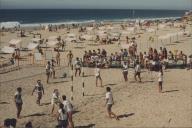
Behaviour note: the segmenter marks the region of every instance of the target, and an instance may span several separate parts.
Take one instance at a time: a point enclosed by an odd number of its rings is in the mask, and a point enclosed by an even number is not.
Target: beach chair
[[[181,69],[185,68],[185,65],[183,60],[173,61],[175,60],[169,60],[167,66],[167,68],[172,69]]]

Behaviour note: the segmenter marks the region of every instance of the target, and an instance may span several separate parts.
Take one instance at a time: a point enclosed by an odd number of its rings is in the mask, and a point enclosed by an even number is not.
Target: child
[[[20,118],[20,114],[22,109],[23,101],[22,100],[22,96],[21,91],[22,93],[22,88],[20,87],[18,87],[17,90],[16,94],[15,92],[14,100],[17,110],[17,118]]]
[[[65,95],[62,96],[63,102],[64,107],[67,112],[69,122],[70,128],[74,128],[73,119],[72,121],[73,108],[72,103],[71,105],[70,101],[67,100]]]
[[[122,64],[123,70],[123,75],[125,82],[128,81],[128,66],[127,62],[124,62],[123,66]]]
[[[136,79],[137,75],[139,79],[139,82],[141,82],[141,76],[140,78],[141,71],[141,67],[139,63],[140,62],[136,62],[135,70],[135,74],[134,77],[137,82],[137,77]]]
[[[100,84],[102,88],[102,79],[100,73],[100,67],[99,69],[98,64],[96,64],[95,72],[96,80],[96,88],[97,86],[98,80],[100,80]]]
[[[162,93],[162,89],[163,77],[163,70],[161,70],[163,69],[159,70],[158,75],[158,83],[159,89],[159,93]]]
[[[41,82],[41,80],[37,80],[37,84],[34,88],[32,92],[32,96],[35,91],[37,92],[37,99],[36,103],[39,105],[40,105],[40,101],[42,97],[43,93],[44,95],[44,91],[43,84]]]
[[[106,90],[107,91],[106,96],[106,100],[105,107],[107,104],[107,111],[110,118],[112,118],[113,115],[116,119],[116,120],[120,120],[119,119],[116,115],[116,114],[113,113],[111,109],[112,109],[112,105],[114,104],[113,100],[112,91],[111,93],[111,88],[109,87],[107,87]]]

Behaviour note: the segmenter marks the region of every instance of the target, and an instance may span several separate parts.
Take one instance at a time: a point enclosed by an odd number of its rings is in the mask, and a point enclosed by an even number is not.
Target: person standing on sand
[[[58,126],[57,124],[56,128],[68,128],[68,118],[66,110],[65,111],[64,106],[61,102],[59,105],[59,109],[56,114],[56,117],[58,121]]]
[[[125,63],[122,65],[123,69],[122,67],[123,71],[123,76],[126,83],[128,80],[128,63],[127,62],[123,62]]]
[[[47,83],[49,83],[49,80],[51,72],[51,65],[50,61],[48,61],[46,67],[46,73],[47,79]]]
[[[96,82],[96,88],[98,85],[98,79],[100,81],[100,85],[102,88],[102,79],[100,73],[100,67],[99,69],[98,64],[97,62],[95,70]]]
[[[72,66],[72,63],[73,55],[71,51],[69,51],[68,55],[67,53],[68,62],[68,66]]]
[[[162,93],[162,89],[163,79],[163,70],[161,68],[158,73],[158,83],[159,89],[159,93]]]
[[[141,75],[140,77],[141,71],[141,67],[139,63],[140,62],[136,62],[135,71],[134,77],[137,82],[137,77],[136,79],[137,75],[139,79],[139,82],[141,82]]]
[[[56,62],[59,67],[60,65],[60,53],[58,49],[57,51],[56,58]]]
[[[52,108],[51,113],[52,115],[55,107],[55,106],[59,104],[60,102],[61,104],[60,100],[59,93],[58,89],[54,89],[52,96],[51,102]]]
[[[75,63],[74,61],[75,73],[75,77],[77,74],[78,71],[79,73],[79,77],[81,74],[81,65],[82,67],[81,62],[77,56]]]
[[[73,106],[70,102],[70,101],[67,100],[65,95],[62,96],[64,108],[67,112],[69,123],[70,128],[74,128],[74,126],[72,118],[73,110]]]
[[[112,94],[111,89],[112,88],[108,87],[106,89],[107,93],[106,91],[106,100],[105,107],[107,104],[107,111],[110,118],[111,118],[115,117],[116,120],[119,120],[118,116],[115,116],[117,115],[112,112],[112,107],[114,103]],[[113,116],[114,117],[112,117],[112,116]]]
[[[43,94],[44,96],[44,92],[43,83],[42,85],[41,80],[37,80],[37,84],[34,88],[32,92],[32,96],[35,91],[37,92],[37,99],[36,103],[39,105],[40,105],[40,101],[42,97]]]
[[[20,114],[22,110],[23,100],[22,101],[22,96],[21,91],[22,93],[22,88],[20,87],[18,87],[14,97],[14,101],[17,109],[17,118],[20,118]]]

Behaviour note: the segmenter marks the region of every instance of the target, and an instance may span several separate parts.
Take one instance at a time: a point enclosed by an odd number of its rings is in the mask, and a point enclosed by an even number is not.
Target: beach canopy
[[[38,45],[39,44],[33,43],[32,42],[28,44],[27,48],[30,50],[31,50],[35,49]]]
[[[7,46],[5,46],[0,50],[4,53],[6,53],[11,54],[15,52],[15,48]]]
[[[121,46],[122,48],[129,49],[129,47],[132,45],[130,44],[121,44]]]
[[[58,36],[51,36],[47,38],[49,39],[47,40],[57,40]]]
[[[38,42],[42,39],[38,38],[32,38],[31,40],[34,42]]]
[[[45,43],[50,46],[54,46],[59,43],[58,42],[58,41],[49,41]]]
[[[21,42],[21,40],[19,39],[13,39],[9,41],[9,45],[10,44],[16,45]]]
[[[93,35],[83,35],[80,37],[86,40],[92,40],[93,39]]]

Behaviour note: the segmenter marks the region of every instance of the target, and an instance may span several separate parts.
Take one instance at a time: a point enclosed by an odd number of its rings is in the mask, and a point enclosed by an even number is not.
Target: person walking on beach
[[[75,73],[75,77],[77,74],[78,71],[79,73],[79,77],[81,74],[81,65],[82,67],[80,59],[77,57],[75,63],[74,61]]]
[[[55,75],[55,70],[54,66],[55,68],[55,63],[56,63],[54,59],[52,59],[51,62],[51,66],[50,70],[51,72],[51,76],[55,79],[56,78]]]
[[[57,50],[56,57],[56,62],[59,67],[60,65],[60,54],[59,50]]]
[[[59,105],[59,109],[56,114],[56,117],[58,121],[58,126],[57,124],[56,128],[68,128],[68,118],[66,110],[65,111],[64,106],[61,102]]]
[[[37,80],[37,84],[34,88],[32,92],[32,96],[35,91],[37,92],[37,99],[36,103],[39,105],[40,105],[40,100],[42,99],[42,95],[44,95],[44,91],[43,84],[42,85],[41,80]]]
[[[52,108],[51,113],[52,115],[55,107],[56,106],[60,103],[61,103],[60,100],[59,93],[58,89],[54,89],[52,96],[51,102]]]
[[[163,92],[162,91],[162,87],[163,81],[163,70],[161,68],[158,73],[158,79],[159,93]]]
[[[108,87],[106,89],[107,93],[106,91],[106,100],[105,107],[107,104],[107,111],[110,118],[114,118],[113,117],[117,120],[119,120],[118,116],[115,116],[117,115],[112,112],[112,107],[114,103],[112,94],[111,89],[112,88]]]
[[[96,80],[96,88],[98,85],[98,80],[100,81],[100,85],[102,88],[102,80],[100,72],[100,67],[99,69],[98,64],[96,64],[95,72]]]
[[[73,106],[70,102],[69,99],[68,101],[65,95],[62,96],[64,108],[66,110],[68,117],[69,122],[69,126],[70,128],[74,128],[73,119],[72,118],[73,110]]]
[[[46,73],[47,79],[47,83],[49,83],[49,80],[51,72],[51,65],[50,61],[48,61],[46,67]]]
[[[126,83],[128,80],[128,63],[126,62],[124,62],[122,66],[123,68],[123,76]]]
[[[21,95],[22,91],[22,88],[20,87],[18,87],[14,97],[14,101],[16,106],[17,112],[17,118],[20,118],[20,114],[22,110],[23,101],[22,98],[22,93]]]
[[[68,66],[72,66],[72,62],[73,56],[72,51],[69,51],[68,55],[67,53],[68,62]]]
[[[136,79],[137,75],[139,79],[139,82],[141,82],[141,75],[140,77],[141,71],[141,64],[140,66],[139,62],[136,62],[135,71],[134,77],[137,82],[137,77]]]

